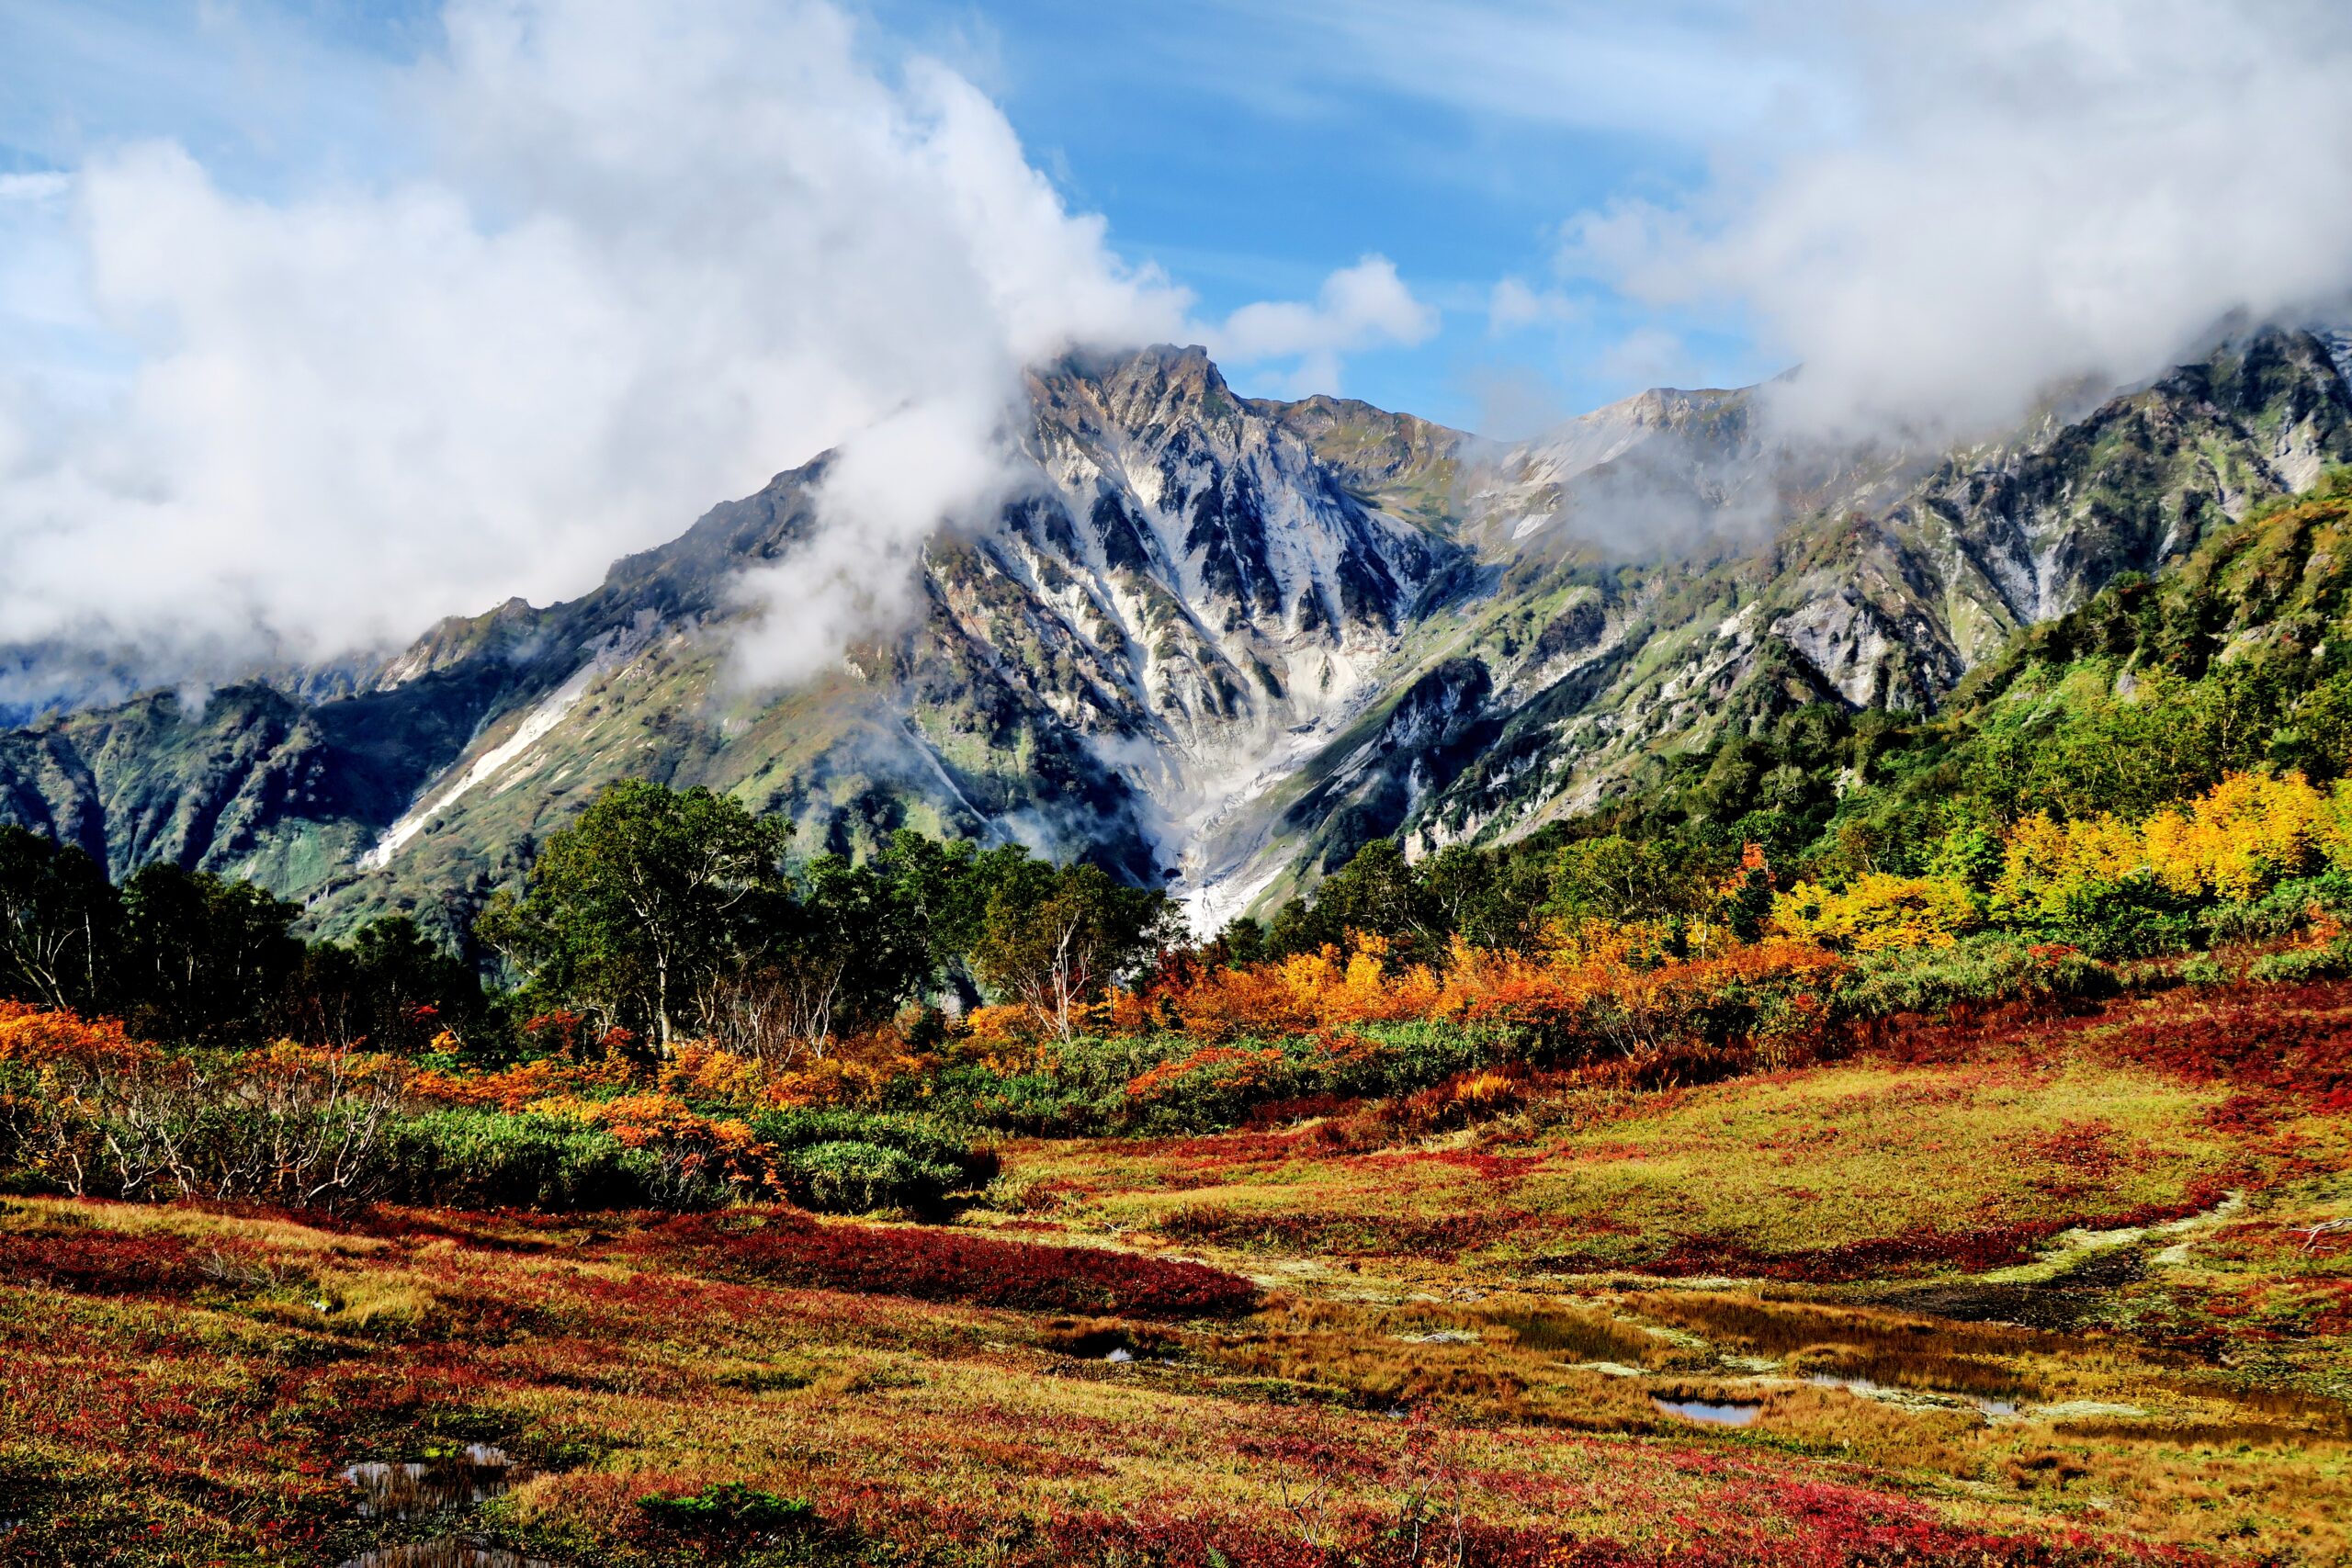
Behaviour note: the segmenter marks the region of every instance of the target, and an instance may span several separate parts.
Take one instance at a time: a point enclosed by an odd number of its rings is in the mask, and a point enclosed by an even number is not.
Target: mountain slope
[[[397,908],[453,930],[605,783],[631,774],[721,789],[796,821],[801,849],[857,852],[900,825],[1085,854],[1139,882],[1176,881],[1204,923],[1312,880],[1370,837],[1400,831],[1416,846],[1514,834],[1623,788],[1642,758],[1810,700],[1926,708],[2021,628],[2073,607],[2119,571],[2164,570],[2218,521],[2352,457],[2352,397],[2324,341],[2266,331],[2091,410],[1956,453],[1802,443],[1774,434],[1769,389],[1647,393],[1515,449],[1335,398],[1280,403],[1238,398],[1198,349],[1075,357],[1033,374],[1015,497],[987,528],[940,534],[924,548],[912,624],[850,649],[836,670],[782,694],[741,691],[727,664],[743,569],[788,557],[817,527],[823,458],[713,510],[670,545],[619,561],[594,592],[547,609],[514,602],[441,626],[373,669],[217,691],[201,709],[157,693],[0,736],[0,815],[85,845],[119,873],[157,857],[247,876],[307,901],[324,930]]]
[[[1886,449],[1819,450],[1771,439],[1754,393],[1648,394],[1497,463],[1465,509],[1464,536],[1481,539],[1493,586],[1420,634],[1418,662],[1399,661],[1389,689],[1408,694],[1439,673],[1465,697],[1436,734],[1399,698],[1390,721],[1361,725],[1204,848],[1204,865],[1243,897],[1225,900],[1226,913],[1338,865],[1367,837],[1402,831],[1412,848],[1515,834],[1622,791],[1645,754],[1702,744],[1728,725],[1757,725],[1807,701],[1928,709],[1965,673],[2028,626],[2076,606],[2120,571],[2160,571],[2186,558],[2204,533],[2265,497],[2306,489],[2327,465],[2352,459],[2352,395],[2325,343],[2303,333],[2265,330],[2064,422],[2053,416],[1999,442],[1933,456]],[[1671,554],[1637,559],[1644,526],[1662,530]]]
[[[1250,403],[1233,395],[1200,351],[1159,350],[1106,360],[1071,360],[1033,377],[1024,488],[990,530],[936,537],[924,551],[916,623],[885,641],[851,649],[840,670],[781,696],[741,694],[726,678],[736,578],[745,567],[784,557],[814,529],[822,458],[707,515],[672,545],[622,560],[591,595],[543,610],[513,602],[479,618],[446,622],[337,699],[311,705],[258,684],[218,692],[200,712],[166,694],[55,718],[0,741],[6,815],[104,852],[117,870],[158,856],[257,879],[308,900],[327,927],[392,907],[455,924],[603,783],[633,773],[724,789],[799,822],[803,847],[856,851],[896,826],[1028,841],[1157,883],[1190,829],[1267,765],[1371,696],[1374,672],[1467,558],[1440,529],[1385,509],[1380,490],[1457,445],[1459,436],[1399,416],[1386,423],[1396,453],[1382,451],[1348,410]],[[1353,447],[1333,462],[1316,455],[1318,439]]]

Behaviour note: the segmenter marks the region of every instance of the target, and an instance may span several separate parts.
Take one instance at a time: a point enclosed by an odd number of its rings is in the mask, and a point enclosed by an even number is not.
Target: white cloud
[[[904,622],[915,608],[916,570],[922,544],[944,521],[972,518],[1000,502],[1012,477],[1001,436],[1007,410],[984,399],[944,398],[914,402],[865,430],[843,447],[818,487],[820,512],[830,522],[806,547],[781,561],[751,569],[737,580],[738,598],[754,610],[752,624],[736,638],[732,673],[753,688],[790,685],[820,672],[856,639]]]
[[[1439,330],[1439,311],[1415,297],[1387,258],[1372,254],[1326,277],[1314,302],[1256,302],[1235,310],[1210,336],[1210,349],[1218,359],[1243,366],[1283,360],[1296,361],[1288,381],[1296,391],[1340,391],[1342,354],[1390,344],[1410,346],[1425,342]]]
[[[1506,276],[1492,286],[1487,303],[1489,333],[1499,337],[1537,326],[1577,321],[1588,313],[1584,300],[1559,289],[1534,288],[1520,277]]]
[[[1791,118],[1802,136],[1766,121],[1723,148],[1712,180],[1687,203],[1621,203],[1573,221],[1566,263],[1655,305],[1722,307],[1806,368],[1788,398],[1794,413],[1832,427],[1894,423],[1952,429],[2007,420],[2048,384],[2086,372],[2126,381],[2154,372],[2234,310],[2260,317],[2336,302],[2352,280],[2352,15],[2334,0],[1986,0],[1929,6],[1865,3],[1772,12],[1778,43],[1815,62],[1821,96]]]
[[[0,202],[42,202],[61,198],[71,189],[71,177],[60,170],[40,172],[0,175]]]
[[[135,367],[97,412],[51,407],[36,381],[0,387],[0,637],[136,646],[159,671],[230,668],[264,651],[305,659],[404,640],[438,615],[476,611],[513,592],[545,601],[590,587],[612,557],[672,536],[709,503],[847,440],[806,572],[779,568],[761,586],[783,604],[749,662],[763,676],[802,673],[870,610],[889,608],[920,536],[991,481],[993,437],[1023,363],[1067,344],[1182,335],[1187,299],[1155,273],[1128,268],[1109,250],[1101,219],[1069,214],[992,105],[958,75],[922,60],[877,64],[845,16],[821,0],[650,7],[616,0],[451,0],[446,49],[398,85],[423,149],[414,176],[265,202],[231,192],[178,146],[150,141],[99,155],[74,173],[74,229],[94,314],[135,348]]]
[[[1600,370],[1613,381],[1647,388],[1688,382],[1696,374],[1695,362],[1683,340],[1672,331],[1654,325],[1634,328],[1603,350],[1597,360]]]

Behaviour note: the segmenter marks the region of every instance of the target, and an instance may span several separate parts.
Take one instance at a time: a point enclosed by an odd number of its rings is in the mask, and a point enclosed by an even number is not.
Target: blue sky
[[[1323,275],[1367,252],[1387,255],[1415,291],[1444,313],[1442,332],[1423,346],[1380,348],[1350,356],[1345,390],[1374,402],[1461,424],[1523,424],[1544,411],[1556,418],[1632,392],[1666,372],[1747,380],[1776,368],[1723,324],[1629,306],[1600,287],[1577,291],[1583,320],[1501,334],[1489,330],[1490,291],[1506,276],[1547,284],[1565,218],[1627,193],[1653,196],[1690,186],[1704,175],[1700,127],[1619,104],[1533,106],[1440,76],[1444,61],[1399,76],[1390,54],[1464,19],[1460,9],[1433,5],[1392,24],[1365,5],[1366,32],[1351,36],[1315,17],[1313,6],[1101,6],[1079,0],[1023,0],[975,8],[897,0],[882,15],[910,36],[926,39],[990,85],[1042,165],[1055,174],[1077,205],[1105,212],[1122,248],[1159,260],[1218,314],[1257,299],[1308,296]],[[1635,68],[1665,92],[1679,39],[1663,31],[1639,38]],[[1670,332],[1684,349],[1627,365],[1626,338]],[[1557,95],[1577,93],[1576,71],[1563,60]],[[1588,10],[1596,41],[1622,28]],[[1529,39],[1534,49],[1575,47],[1555,34]]]
[[[1295,5],[1108,6],[1076,0],[874,0],[862,13],[876,53],[911,49],[941,57],[993,97],[1073,209],[1102,213],[1120,255],[1159,265],[1216,317],[1257,299],[1311,298],[1322,277],[1368,254],[1389,257],[1414,295],[1439,312],[1439,331],[1423,344],[1379,345],[1347,355],[1340,389],[1383,405],[1512,435],[1665,379],[1743,382],[1781,367],[1737,330],[1736,311],[1632,305],[1599,284],[1564,285],[1553,276],[1564,220],[1622,197],[1670,197],[1704,176],[1707,138],[1724,126],[1690,107],[1727,52],[1724,22],[1628,24],[1606,6]],[[0,16],[0,170],[67,169],[95,149],[153,137],[183,143],[225,188],[268,197],[407,174],[419,158],[392,67],[442,48],[439,6],[412,0],[18,0]],[[1479,50],[1478,27],[1532,15],[1521,81],[1498,84]],[[1545,318],[1495,331],[1489,304],[1503,278],[1521,279],[1551,299]],[[32,333],[19,321],[10,339],[111,363],[104,333]],[[1308,389],[1280,364],[1233,367],[1242,389],[1271,394]]]

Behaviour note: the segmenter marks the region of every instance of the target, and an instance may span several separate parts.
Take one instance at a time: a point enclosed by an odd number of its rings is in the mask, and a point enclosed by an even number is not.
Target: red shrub
[[[97,1227],[69,1227],[0,1231],[0,1277],[17,1283],[37,1283],[84,1293],[166,1296],[186,1294],[207,1281],[203,1260],[178,1236],[164,1235],[136,1235]]]
[[[1296,1253],[1322,1252],[1342,1256],[1401,1256],[1445,1258],[1497,1240],[1529,1221],[1527,1213],[1498,1210],[1432,1215],[1320,1214],[1269,1211],[1238,1211],[1212,1204],[1196,1204],[1177,1210],[1158,1223],[1163,1234],[1182,1239],[1237,1247],[1261,1247]]]
[[[2063,1120],[2055,1129],[2030,1141],[2030,1151],[2037,1157],[2081,1176],[2101,1179],[2112,1173],[2121,1157],[2116,1146],[2117,1129],[2102,1120],[2085,1121]]]
[[[1061,1247],[934,1228],[820,1224],[793,1210],[737,1210],[722,1215],[684,1217],[645,1232],[637,1246],[684,1256],[698,1270],[790,1286],[894,1295],[979,1306],[1171,1317],[1216,1315],[1250,1310],[1259,1292],[1248,1280],[1204,1265],[1091,1248]]]
[[[1245,1117],[1244,1126],[1258,1130],[1283,1127],[1296,1122],[1341,1115],[1358,1109],[1363,1103],[1360,1098],[1327,1093],[1322,1093],[1262,1103],[1252,1108]]]
[[[2099,1047],[2109,1054],[2199,1081],[2218,1081],[2331,1103],[2352,1097],[2352,983],[2334,982],[2301,986],[2272,986],[2197,997],[2177,996],[2124,1016],[2119,1028],[2099,1037]]]
[[[1996,1563],[2023,1568],[2101,1568],[2126,1563],[2207,1563],[2215,1560],[2194,1551],[2125,1541],[2101,1541],[2073,1530],[2043,1537],[1992,1534],[1945,1522],[1921,1503],[1853,1487],[1752,1472],[1736,1476],[1694,1517],[1676,1516],[1679,1528],[1663,1548],[1494,1523],[1430,1504],[1419,1515],[1347,1508],[1314,1519],[1312,1532],[1288,1518],[1261,1520],[1151,1511],[1114,1516],[1091,1510],[1059,1515],[1048,1525],[1046,1561],[1065,1564],[1152,1563],[1172,1568],[1325,1568],[1340,1561],[1371,1568],[1406,1568],[1432,1562],[1477,1563],[1488,1568],[1747,1568],[1764,1562],[1793,1568],[1975,1568]]]
[[[1858,1021],[1850,1030],[1858,1044],[1878,1056],[1909,1064],[1945,1064],[1983,1059],[1993,1045],[2031,1059],[2042,1051],[2062,1049],[2075,1036],[2108,1021],[2111,1014],[2098,1004],[2077,998],[2045,997],[1992,1005],[1962,1001],[1937,1017],[1907,1012]]]

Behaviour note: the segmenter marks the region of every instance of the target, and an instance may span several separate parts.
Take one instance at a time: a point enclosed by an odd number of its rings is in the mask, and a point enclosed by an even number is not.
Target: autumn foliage
[[[646,1256],[731,1278],[800,1287],[852,1291],[1031,1311],[1097,1313],[1183,1318],[1244,1312],[1257,1301],[1258,1290],[1245,1279],[1196,1263],[1091,1248],[1042,1246],[958,1231],[816,1223],[790,1210],[746,1210],[675,1220],[645,1234],[639,1248]]]
[[[1998,835],[1996,870],[1982,886],[1950,872],[1907,877],[1868,873],[1834,890],[1799,880],[1773,899],[1771,923],[1780,931],[1859,953],[1950,945],[1966,932],[1985,928],[2043,929],[2079,919],[2101,900],[2132,891],[2188,905],[2241,903],[2259,898],[2285,882],[2325,871],[2352,872],[2352,782],[2324,792],[2293,772],[2278,778],[2237,772],[2192,798],[2132,821],[2109,812],[2062,819],[2035,810],[2007,826]]]

